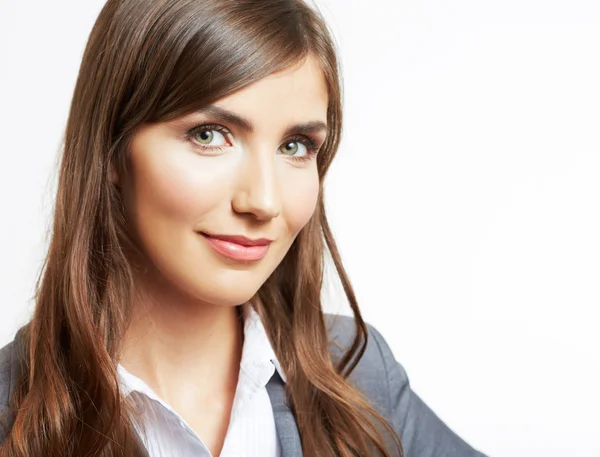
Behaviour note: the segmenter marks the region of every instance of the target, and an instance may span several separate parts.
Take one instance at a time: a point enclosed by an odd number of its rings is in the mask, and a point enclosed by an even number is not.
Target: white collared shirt
[[[276,429],[272,407],[266,387],[276,368],[283,381],[286,379],[268,339],[260,317],[249,304],[243,304],[244,328],[244,341],[238,381],[233,403],[229,425],[220,457],[279,457],[281,453],[280,444]],[[119,363],[118,370],[121,382],[121,388],[125,396],[131,398],[142,413],[146,434],[138,432],[151,457],[213,457],[206,446],[185,420],[154,392],[144,381],[130,373]]]

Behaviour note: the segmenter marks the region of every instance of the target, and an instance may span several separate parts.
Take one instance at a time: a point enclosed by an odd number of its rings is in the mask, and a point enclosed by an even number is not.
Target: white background
[[[600,376],[598,320],[600,296],[600,2],[556,0],[448,1],[320,0],[320,4],[339,42],[345,78],[345,130],[342,146],[327,181],[328,209],[331,222],[366,320],[380,330],[407,371],[414,389],[455,431],[475,447],[493,456],[600,457]],[[88,34],[104,1],[98,0],[0,0],[0,218],[0,343],[6,344],[31,314],[34,282],[44,255],[61,138],[80,61]],[[348,313],[339,287],[333,282],[327,293],[327,310]]]

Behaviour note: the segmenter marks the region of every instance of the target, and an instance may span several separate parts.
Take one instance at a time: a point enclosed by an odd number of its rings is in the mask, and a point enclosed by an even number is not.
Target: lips
[[[244,236],[236,235],[218,235],[210,234],[202,232],[203,235],[208,236],[212,238],[230,242],[244,246],[264,246],[269,244],[273,241],[265,238],[255,239],[251,239]]]
[[[251,239],[244,236],[236,235],[214,235],[201,232],[202,236],[214,250],[214,251],[223,256],[236,261],[256,261],[261,259],[267,254],[272,240],[264,238],[258,239]]]

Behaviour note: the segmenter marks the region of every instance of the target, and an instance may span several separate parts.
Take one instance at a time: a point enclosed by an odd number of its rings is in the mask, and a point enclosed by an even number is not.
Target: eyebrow
[[[216,120],[235,125],[242,130],[251,133],[254,131],[254,127],[251,121],[244,117],[220,107],[214,105],[210,105],[196,112],[202,114],[210,116]],[[327,129],[327,124],[321,121],[312,121],[308,122],[289,126],[284,133],[284,137],[294,133],[300,133],[304,134],[313,133],[318,133]]]

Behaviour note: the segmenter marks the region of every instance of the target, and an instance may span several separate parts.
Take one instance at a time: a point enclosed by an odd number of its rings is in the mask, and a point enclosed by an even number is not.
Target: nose
[[[258,154],[254,157],[248,159],[241,165],[242,169],[240,174],[238,185],[232,203],[233,210],[241,214],[252,214],[258,219],[263,221],[272,219],[278,216],[281,211],[281,198],[278,179],[276,173],[276,166],[272,152],[271,154]]]

